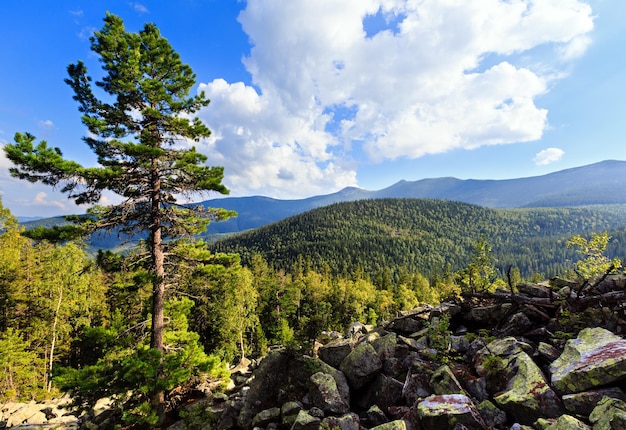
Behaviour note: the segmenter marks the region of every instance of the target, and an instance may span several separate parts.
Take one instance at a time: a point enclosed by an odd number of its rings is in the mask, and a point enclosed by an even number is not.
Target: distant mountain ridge
[[[295,200],[282,200],[259,196],[249,197],[232,197],[207,200],[201,203],[208,207],[219,207],[237,211],[239,216],[230,220],[211,224],[208,233],[224,233],[237,232],[260,227],[306,211],[336,203],[367,199],[394,198],[426,198],[458,201],[490,208],[517,208],[581,206],[597,204],[626,204],[626,161],[608,160],[588,165],[564,170],[540,176],[503,180],[463,180],[451,177],[434,178],[411,181],[402,180],[391,186],[377,191],[370,191],[353,187],[345,188],[336,193]]]
[[[208,230],[209,235],[230,234],[261,227],[307,211],[337,203],[368,199],[397,198],[426,198],[456,201],[473,204],[489,208],[519,208],[581,206],[597,204],[626,204],[626,161],[608,160],[588,165],[564,170],[540,176],[503,180],[479,180],[471,179],[463,180],[452,177],[431,178],[414,181],[403,180],[386,188],[376,191],[370,191],[350,186],[332,194],[315,196],[303,199],[283,200],[260,196],[215,198],[198,203],[208,207],[217,207],[236,211],[239,216],[225,221],[211,223]],[[62,222],[61,216],[22,223],[28,228],[43,224],[49,225]]]

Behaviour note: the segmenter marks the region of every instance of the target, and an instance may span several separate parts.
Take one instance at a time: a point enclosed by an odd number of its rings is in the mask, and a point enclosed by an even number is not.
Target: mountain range
[[[209,234],[238,232],[260,227],[306,211],[335,203],[369,199],[394,198],[425,198],[457,201],[492,208],[526,208],[580,206],[599,204],[626,204],[626,161],[608,160],[584,166],[567,169],[544,175],[524,178],[503,180],[464,180],[451,177],[434,178],[411,181],[402,180],[391,186],[377,191],[371,191],[353,187],[345,188],[336,193],[295,200],[280,200],[262,196],[242,197],[230,197],[207,200],[201,203],[208,207],[219,207],[237,211],[238,217],[210,225]]]

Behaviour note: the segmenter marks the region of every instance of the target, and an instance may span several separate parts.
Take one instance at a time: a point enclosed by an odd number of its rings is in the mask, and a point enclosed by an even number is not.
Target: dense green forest
[[[567,270],[575,256],[564,244],[572,235],[607,230],[613,236],[608,254],[622,258],[626,253],[625,229],[626,221],[626,206],[620,205],[567,208],[515,209],[492,209],[451,201],[420,199],[381,199],[340,203],[313,210],[265,227],[217,242],[212,247],[215,251],[240,253],[245,264],[254,254],[259,253],[278,268],[289,269],[302,255],[317,269],[328,267],[332,273],[345,275],[359,271],[375,275],[382,270],[390,270],[397,276],[401,268],[410,272],[419,272],[432,279],[448,271],[457,271],[468,264],[472,248],[476,241],[484,238],[490,243],[497,268],[504,272],[510,266],[517,267],[525,278],[539,272],[544,276],[554,276]]]

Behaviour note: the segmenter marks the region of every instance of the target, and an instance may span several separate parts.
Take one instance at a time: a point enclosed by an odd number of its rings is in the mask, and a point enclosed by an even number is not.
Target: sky
[[[198,77],[193,91],[203,91],[212,102],[197,114],[212,130],[211,137],[196,144],[197,149],[208,156],[208,165],[225,166],[224,182],[233,197],[259,195],[283,199],[296,199],[336,192],[348,185],[378,191],[399,181],[452,176],[461,179],[505,179],[535,176],[610,159],[626,160],[626,29],[626,0],[193,0],[159,1],[27,0],[0,2],[0,146],[13,142],[15,132],[28,132],[62,150],[64,156],[87,166],[95,165],[95,158],[81,138],[87,134],[69,86],[64,83],[68,65],[82,59],[95,79],[102,76],[100,63],[90,48],[89,36],[101,28],[107,11],[122,17],[128,31],[139,32],[146,23],[154,23]],[[11,178],[7,170],[11,164],[0,150],[0,192],[3,206],[16,216],[44,217],[85,212],[56,189]],[[102,204],[115,203],[115,195],[105,195]],[[220,194],[197,196],[200,201]]]

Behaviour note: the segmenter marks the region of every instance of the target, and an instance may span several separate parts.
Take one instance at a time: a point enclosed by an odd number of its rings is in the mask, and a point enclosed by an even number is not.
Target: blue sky
[[[626,3],[622,0],[426,0],[419,2],[407,0],[236,0],[122,1],[43,1],[1,2],[0,8],[0,146],[12,141],[15,132],[29,132],[62,150],[66,157],[88,165],[96,162],[81,139],[85,132],[70,89],[64,82],[67,65],[83,59],[94,77],[101,76],[97,58],[90,52],[89,35],[101,28],[106,10],[122,17],[129,31],[139,31],[146,22],[154,22],[197,75],[197,90],[203,90],[213,102],[198,114],[213,131],[212,137],[196,146],[209,156],[209,164],[225,166],[225,182],[233,196],[264,195],[277,198],[300,198],[334,192],[349,185],[377,191],[399,181],[449,176],[465,179],[501,179],[534,176],[608,159],[626,160],[626,58],[623,53],[626,45]],[[0,189],[3,205],[19,216],[46,216],[84,212],[52,188],[9,178],[7,160],[0,154]],[[116,201],[112,194],[103,203]]]

